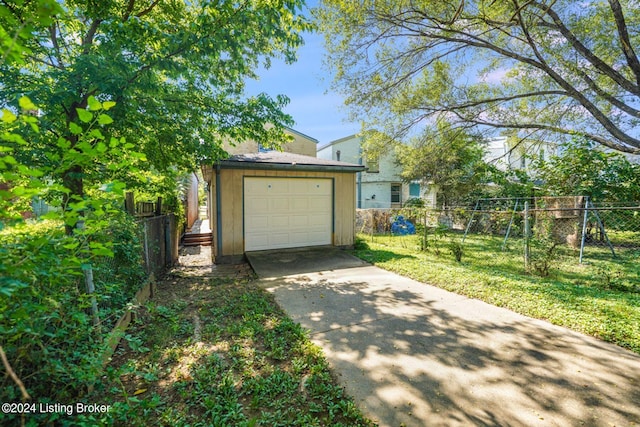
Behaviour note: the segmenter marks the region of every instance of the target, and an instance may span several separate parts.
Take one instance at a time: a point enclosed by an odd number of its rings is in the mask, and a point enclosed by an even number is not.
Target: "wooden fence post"
[[[135,215],[135,209],[134,196],[133,192],[126,192],[125,197],[125,208],[127,212],[131,215]]]
[[[156,206],[155,215],[158,216],[162,215],[162,197],[158,197],[157,200]]]

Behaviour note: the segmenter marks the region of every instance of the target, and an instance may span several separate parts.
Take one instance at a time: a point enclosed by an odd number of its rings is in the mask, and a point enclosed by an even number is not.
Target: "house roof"
[[[285,126],[285,130],[291,133],[296,134],[318,144],[319,142],[317,139],[298,131],[292,128],[286,127]]]
[[[351,134],[353,135],[346,136],[322,145],[318,147],[318,150],[321,150],[343,142],[348,140],[355,139],[360,137],[360,134]]]
[[[323,171],[356,172],[362,171],[366,168],[361,165],[339,161],[322,159],[314,157],[284,152],[272,151],[267,152],[251,153],[234,155],[227,159],[219,161],[217,164],[223,169],[268,169],[291,170],[306,170]]]

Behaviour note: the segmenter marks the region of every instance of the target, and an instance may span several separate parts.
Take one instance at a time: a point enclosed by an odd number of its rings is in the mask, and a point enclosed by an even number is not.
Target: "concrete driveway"
[[[293,319],[311,331],[311,340],[322,348],[339,379],[365,414],[383,426],[640,426],[640,356],[614,345],[497,307],[411,280],[364,263],[340,250],[323,248],[303,251],[257,252],[247,256],[265,288],[272,292],[280,305]]]

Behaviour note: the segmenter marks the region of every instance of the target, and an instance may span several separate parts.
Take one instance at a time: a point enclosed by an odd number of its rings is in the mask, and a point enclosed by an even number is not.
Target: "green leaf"
[[[109,116],[105,114],[100,114],[98,118],[98,123],[102,125],[106,125],[112,123],[113,123],[113,119]]]
[[[62,246],[66,249],[72,250],[78,247],[79,243],[76,241],[75,241],[64,245]]]
[[[90,133],[88,134],[92,137],[101,140],[105,139],[104,135],[102,133],[99,129],[92,129]]]
[[[102,106],[105,111],[106,111],[110,109],[114,106],[116,105],[116,103],[112,101],[106,101],[102,103]]]
[[[30,111],[37,111],[38,109],[36,105],[28,98],[28,97],[24,96],[19,99],[19,105],[23,110]]]
[[[66,149],[70,148],[71,144],[69,141],[63,138],[59,138],[57,142],[57,145],[59,148]]]
[[[93,116],[94,115],[90,112],[84,109],[77,108],[76,110],[79,118],[82,122],[87,123],[88,123],[92,120]]]
[[[17,163],[16,159],[12,156],[8,155],[6,155],[2,157],[2,161],[7,164],[11,164],[13,165],[17,164]]]
[[[100,153],[105,153],[107,150],[107,146],[103,142],[99,142],[96,147],[96,150]]]
[[[102,105],[94,96],[90,96],[88,99],[88,106],[90,111],[96,111],[102,109]]]
[[[2,122],[7,123],[13,123],[17,118],[17,116],[9,110],[5,108],[6,109],[2,109],[2,113],[3,113],[1,118]]]
[[[27,167],[28,166],[22,165],[18,165],[18,169],[23,175],[35,177],[41,177],[45,174],[41,170]]]
[[[69,122],[69,128],[70,132],[74,135],[78,135],[82,133],[83,131],[83,130],[80,126],[75,123],[71,122],[70,124]]]

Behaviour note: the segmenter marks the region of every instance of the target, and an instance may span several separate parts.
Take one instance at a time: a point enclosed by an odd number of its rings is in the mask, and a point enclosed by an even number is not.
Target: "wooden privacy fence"
[[[178,260],[179,234],[176,218],[174,214],[168,214],[152,217],[148,217],[140,220],[141,228],[141,240],[143,248],[143,258],[147,274],[152,274],[157,277],[163,274],[166,269],[175,264]]]

